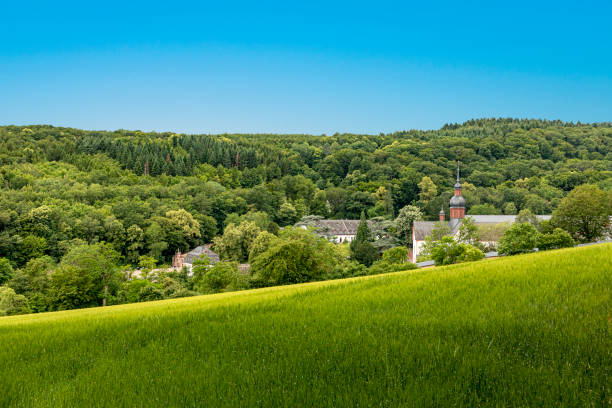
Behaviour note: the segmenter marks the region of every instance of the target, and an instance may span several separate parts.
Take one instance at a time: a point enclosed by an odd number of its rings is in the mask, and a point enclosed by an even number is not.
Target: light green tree
[[[398,215],[395,221],[396,229],[396,233],[398,237],[404,244],[408,245],[412,244],[411,240],[412,226],[414,222],[418,220],[422,220],[423,216],[422,212],[417,206],[407,205],[400,210]]]
[[[583,185],[577,187],[569,193],[566,197],[562,199],[557,208],[553,213],[552,220],[553,225],[564,229],[570,233],[575,240],[583,242],[588,242],[596,240],[603,236],[610,226],[609,216],[612,214],[612,204],[610,195],[602,191],[595,185]]]

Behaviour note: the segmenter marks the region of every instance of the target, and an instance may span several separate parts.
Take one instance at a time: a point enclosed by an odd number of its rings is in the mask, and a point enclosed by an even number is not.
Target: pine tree
[[[368,226],[364,211],[362,211],[360,221],[355,239],[350,243],[351,254],[351,258],[366,266],[370,266],[378,257],[378,252],[371,242],[371,233]]]

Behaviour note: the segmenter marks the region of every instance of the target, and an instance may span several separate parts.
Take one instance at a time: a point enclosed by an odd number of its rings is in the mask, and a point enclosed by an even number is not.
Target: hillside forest
[[[336,134],[330,136],[254,134],[193,135],[134,131],[90,131],[41,125],[0,127],[0,284],[31,311],[45,311],[144,300],[245,287],[252,287],[369,273],[363,270],[379,261],[381,251],[398,246],[410,246],[409,226],[397,219],[409,209],[425,220],[436,220],[441,209],[447,213],[458,162],[461,166],[462,185],[468,214],[553,214],[567,194],[586,183],[602,194],[604,203],[612,201],[612,123],[583,124],[541,120],[479,119],[427,131],[415,130],[376,135]],[[386,243],[364,262],[354,262],[346,248],[323,242],[307,231],[287,227],[311,217],[377,220]],[[203,272],[190,278],[178,272],[143,283],[132,283],[117,272],[141,267],[146,271],[169,263],[177,250],[185,252],[199,245],[213,242],[223,261],[215,274]],[[256,276],[245,284],[240,276],[220,269],[249,261]],[[283,275],[276,274],[279,256],[292,257],[296,263]],[[307,268],[313,275],[301,276]],[[310,258],[294,254],[312,253]]]

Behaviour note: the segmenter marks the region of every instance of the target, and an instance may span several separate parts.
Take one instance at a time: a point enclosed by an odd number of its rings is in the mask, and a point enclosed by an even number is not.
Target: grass
[[[93,309],[0,318],[0,406],[114,406],[239,406],[243,407],[266,406],[612,406],[612,244],[606,244],[385,275]]]

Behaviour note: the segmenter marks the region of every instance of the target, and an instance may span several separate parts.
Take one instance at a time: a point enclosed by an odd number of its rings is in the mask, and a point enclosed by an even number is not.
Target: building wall
[[[415,263],[417,262],[417,258],[420,254],[425,243],[425,241],[422,241],[413,239],[413,247],[412,251],[413,257],[412,262]]]
[[[335,243],[339,243],[350,242],[355,238],[355,235],[339,235],[332,237],[330,240]]]

